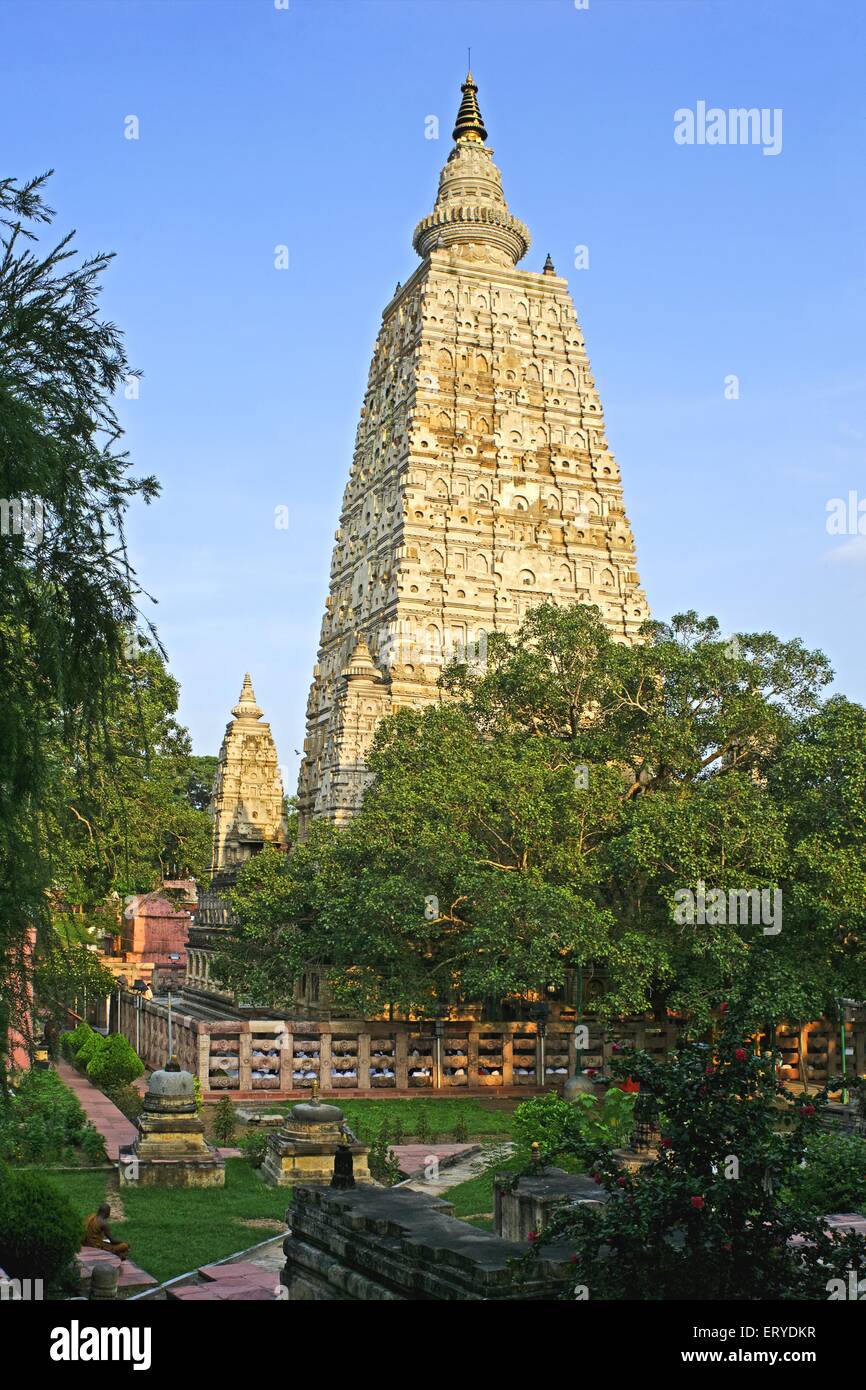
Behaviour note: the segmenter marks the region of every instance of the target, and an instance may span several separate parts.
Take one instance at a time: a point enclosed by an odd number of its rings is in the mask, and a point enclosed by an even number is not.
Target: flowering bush
[[[829,1234],[817,1209],[797,1210],[785,1197],[817,1132],[818,1116],[827,1092],[808,1098],[791,1093],[776,1077],[776,1059],[752,1054],[743,1044],[743,1033],[726,1017],[724,1037],[713,1046],[689,1043],[661,1064],[642,1053],[627,1052],[613,1064],[640,1081],[642,1096],[651,1096],[666,1120],[658,1158],[635,1172],[623,1173],[607,1150],[598,1150],[591,1171],[609,1196],[604,1206],[577,1205],[558,1210],[531,1251],[535,1255],[549,1241],[569,1241],[575,1252],[576,1281],[595,1299],[711,1300],[826,1299],[831,1278],[846,1278],[849,1267],[866,1276],[866,1241],[862,1236]]]

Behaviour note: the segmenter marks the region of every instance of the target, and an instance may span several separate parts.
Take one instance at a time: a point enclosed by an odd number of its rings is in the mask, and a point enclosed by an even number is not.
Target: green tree
[[[342,832],[324,828],[289,857],[261,858],[242,875],[235,901],[240,928],[218,968],[240,980],[249,969],[284,1000],[306,962],[320,962],[338,1001],[370,1013],[392,1005],[425,1013],[469,999],[525,996],[562,984],[576,966],[604,974],[601,1009],[610,1016],[654,1007],[687,1012],[694,1030],[706,1029],[721,1001],[732,1000],[760,1023],[819,1016],[840,995],[860,997],[862,896],[855,906],[849,880],[852,863],[866,859],[866,827],[856,808],[862,795],[866,715],[859,706],[820,703],[830,673],[824,656],[763,633],[723,640],[716,621],[690,614],[646,626],[643,644],[629,648],[612,640],[594,608],[540,606],[514,635],[491,634],[486,671],[454,664],[442,677],[450,701],[421,710],[402,710],[379,726],[369,762],[373,777],[361,810]],[[760,919],[731,921],[727,910],[716,919],[684,925],[675,914],[679,894],[702,883],[725,894],[756,889],[783,893],[783,922],[775,935]],[[814,761],[835,758],[830,775]]]
[[[161,654],[145,641],[140,641],[133,659],[126,661],[110,683],[108,709],[98,736],[64,740],[55,747],[54,785],[57,794],[43,812],[46,844],[50,845],[54,879],[60,901],[85,907],[92,916],[87,925],[105,929],[99,912],[111,892],[123,896],[160,887],[164,877],[201,875],[210,863],[212,823],[207,813],[194,807],[188,791],[194,768],[188,731],[176,720],[179,686],[167,670]]]
[[[0,179],[0,495],[12,521],[0,538],[0,744],[4,750],[0,787],[0,990],[9,996],[26,971],[24,944],[28,930],[48,925],[47,891],[51,876],[41,812],[53,795],[50,751],[61,739],[75,741],[100,727],[140,591],[124,551],[124,511],[135,496],[149,502],[158,491],[154,478],[132,478],[112,399],[131,372],[118,329],[99,317],[99,281],[111,258],[103,254],[78,262],[70,234],[46,250],[37,244],[40,232],[54,215],[44,202],[45,175],[24,184],[10,178]]]

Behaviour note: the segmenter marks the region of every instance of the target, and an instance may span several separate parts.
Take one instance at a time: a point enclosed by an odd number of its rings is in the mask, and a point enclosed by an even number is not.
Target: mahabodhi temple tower
[[[422,262],[387,305],[374,351],[331,567],[330,587],[310,696],[299,790],[301,833],[314,815],[344,823],[359,806],[368,777],[364,762],[378,721],[394,709],[436,701],[439,671],[455,650],[471,649],[491,631],[516,629],[529,608],[543,601],[595,604],[619,641],[632,642],[649,613],[636,568],[634,540],[623,506],[620,472],[605,439],[602,410],[567,281],[556,274],[549,255],[540,273],[516,268],[530,246],[530,232],[508,209],[469,73],[433,211],[418,224],[412,242]]]

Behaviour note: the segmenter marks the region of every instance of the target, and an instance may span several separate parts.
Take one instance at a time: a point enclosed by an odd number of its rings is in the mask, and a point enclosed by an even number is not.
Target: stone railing
[[[185,1012],[182,995],[172,1010],[170,1050],[168,1007],[163,1001],[140,1001],[126,992],[121,1001],[121,1029],[149,1067],[163,1066],[172,1049],[183,1066],[197,1074],[206,1095],[229,1091],[239,1100],[264,1092],[275,1097],[302,1093],[317,1082],[322,1093],[375,1094],[379,1092],[452,1094],[489,1088],[515,1094],[558,1084],[574,1073],[577,1060],[573,1020],[550,1021],[545,1028],[531,1022],[446,1021],[441,1027],[428,1023],[357,1020],[206,1019]],[[800,1079],[801,1056],[807,1082],[815,1086],[842,1069],[836,1029],[821,1021],[798,1028],[777,1029],[777,1042],[786,1061],[781,1077],[794,1083]],[[621,1046],[636,1046],[660,1060],[674,1047],[682,1026],[667,1018],[618,1020],[606,1037],[600,1025],[589,1020],[589,1042],[580,1057],[582,1067],[601,1070],[609,1060],[614,1036]],[[846,1066],[852,1076],[866,1073],[866,1023],[861,1019],[848,1025]]]

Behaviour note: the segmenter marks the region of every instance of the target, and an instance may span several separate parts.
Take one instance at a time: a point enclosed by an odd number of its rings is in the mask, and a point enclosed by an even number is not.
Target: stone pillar
[[[408,1057],[407,1034],[405,1029],[398,1027],[395,1037],[395,1082],[398,1089],[408,1088]]]
[[[280,1089],[286,1091],[293,1089],[293,1047],[294,1039],[292,1033],[281,1033],[280,1038]]]
[[[239,1037],[239,1091],[252,1091],[252,1041],[248,1024],[243,1024]]]
[[[358,1039],[358,1087],[364,1089],[370,1088],[370,1070],[371,1036],[369,1031],[359,1032]]]
[[[607,1193],[585,1174],[568,1174],[557,1168],[548,1168],[541,1173],[520,1178],[515,1187],[513,1175],[508,1173],[497,1175],[494,1180],[494,1229],[499,1236],[526,1245],[530,1231],[540,1232],[547,1224],[554,1209],[563,1203],[589,1202],[600,1205],[607,1200]]]

